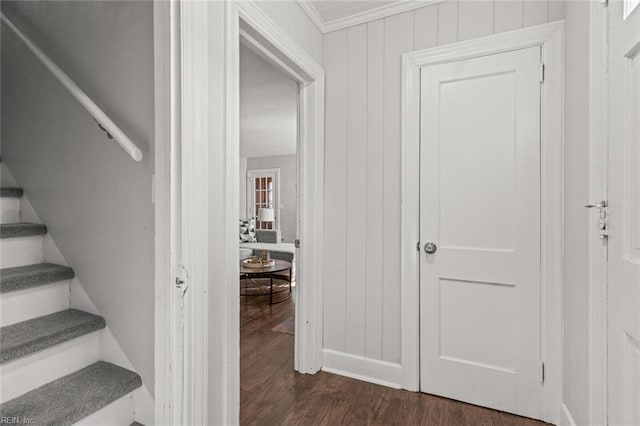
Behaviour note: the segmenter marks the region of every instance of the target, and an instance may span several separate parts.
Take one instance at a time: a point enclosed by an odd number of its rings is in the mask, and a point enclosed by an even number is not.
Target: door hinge
[[[598,209],[599,213],[598,225],[599,235],[600,239],[604,240],[604,239],[608,238],[608,214],[606,209],[608,206],[606,199],[596,204],[586,204],[585,207],[588,208],[594,208]]]
[[[176,270],[175,285],[177,289],[182,291],[182,295],[185,294],[189,286],[188,274],[186,269],[183,264],[176,265]]]
[[[540,83],[544,83],[545,77],[545,68],[546,68],[544,63],[540,63],[540,67],[539,72],[540,73],[539,78]]]
[[[300,248],[300,240],[298,239],[297,238],[294,242],[295,249],[296,248]]]
[[[420,252],[420,248],[421,244],[419,240],[417,243],[417,244],[416,248],[418,252]]]
[[[543,384],[545,380],[545,366],[544,362],[541,362],[540,373],[540,380]]]

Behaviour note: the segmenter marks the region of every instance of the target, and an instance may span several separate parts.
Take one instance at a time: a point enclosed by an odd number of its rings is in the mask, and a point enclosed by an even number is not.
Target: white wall
[[[293,243],[296,237],[297,225],[297,155],[274,156],[249,158],[247,162],[247,170],[271,168],[280,168],[280,228],[283,241]]]
[[[148,388],[153,391],[154,369],[154,323],[153,242],[154,214],[151,199],[151,176],[153,172],[154,109],[153,54],[153,11],[151,2],[101,1],[5,2],[1,9],[73,78],[140,147],[145,157],[141,163],[136,163],[114,142],[107,139],[90,116],[3,25],[2,30],[2,155],[18,183],[25,188],[31,202],[98,309]]]
[[[325,349],[392,363],[400,363],[401,353],[400,294],[400,200],[401,178],[400,162],[401,112],[401,53],[562,19],[564,15],[564,2],[483,1],[475,2],[450,0],[444,2],[324,35],[324,61],[327,78],[325,177],[325,198],[324,343]]]
[[[248,48],[240,45],[240,157],[259,157],[295,154],[297,149],[298,91],[298,83],[281,70],[257,55]]]

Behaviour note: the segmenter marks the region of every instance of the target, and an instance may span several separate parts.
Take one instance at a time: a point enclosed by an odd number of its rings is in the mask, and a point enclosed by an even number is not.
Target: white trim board
[[[545,385],[543,391],[543,420],[557,424],[561,415],[562,361],[562,264],[563,242],[563,127],[564,103],[563,96],[564,66],[564,22],[555,22],[537,26],[404,54],[402,60],[403,73],[402,96],[402,187],[401,272],[402,388],[419,391],[419,255],[415,248],[419,238],[420,69],[424,66],[478,57],[536,46],[541,46],[545,71],[545,83],[541,86],[542,94],[542,183],[542,279],[542,360],[545,364]]]
[[[177,113],[171,109],[176,98],[173,89],[178,83],[178,77],[174,72],[178,63],[175,52],[179,52],[176,36],[177,3],[154,0],[153,9],[154,37],[154,116],[155,126],[154,171],[151,197],[154,204],[155,231],[154,248],[154,376],[155,385],[154,400],[155,404],[153,424],[169,424],[175,422],[174,414],[180,413],[181,396],[174,382],[175,361],[173,357],[173,347],[175,324],[181,321],[172,308],[175,295],[175,288],[172,283],[174,261],[172,256],[171,233],[176,219],[171,210],[171,198],[175,195],[171,186],[172,168],[176,160],[171,146],[176,140],[171,132],[175,130],[175,121],[172,117]]]
[[[561,419],[559,424],[562,426],[577,426],[577,424],[574,419],[573,416],[567,406],[563,403],[561,405]],[[595,424],[600,424],[598,423],[592,423]]]
[[[323,34],[372,21],[384,18],[412,10],[432,5],[440,2],[444,0],[403,0],[391,3],[383,4],[375,8],[368,11],[355,14],[342,18],[329,21],[325,21],[313,5],[310,0],[296,0],[302,9],[316,26]]]
[[[607,271],[607,242],[599,238],[599,212],[589,208],[588,248],[589,264],[588,284],[589,294],[589,338],[588,357],[589,361],[588,374],[589,388],[588,417],[593,424],[607,424],[608,412],[607,389],[608,384],[607,367],[608,334],[607,325],[607,296],[608,292]],[[590,6],[590,26],[589,55],[590,61],[589,104],[589,197],[588,202],[597,202],[608,199],[608,118],[607,109],[609,104],[608,95],[608,79],[607,70],[608,54],[607,49],[609,9],[600,2],[592,2]]]
[[[400,389],[401,387],[402,370],[401,365],[359,356],[327,349],[323,349],[323,371],[348,377],[389,387]]]

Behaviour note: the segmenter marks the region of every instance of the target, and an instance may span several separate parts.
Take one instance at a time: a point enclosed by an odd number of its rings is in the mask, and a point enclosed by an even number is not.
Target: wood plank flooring
[[[293,372],[294,337],[290,334],[275,332],[271,330],[294,314],[293,300],[274,305],[268,305],[268,296],[256,297],[241,297],[241,404],[240,423],[245,425],[408,425],[461,426],[465,425],[510,426],[539,426],[545,423],[439,397],[389,388],[323,372],[313,375],[304,375]]]

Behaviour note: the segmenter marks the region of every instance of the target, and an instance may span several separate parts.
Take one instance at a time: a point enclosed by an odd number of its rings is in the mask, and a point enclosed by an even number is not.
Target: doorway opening
[[[240,42],[239,69],[239,198],[240,320],[240,414],[242,421],[251,421],[260,409],[258,401],[270,400],[267,395],[260,397],[260,393],[271,393],[276,386],[264,383],[274,377],[276,381],[294,372],[294,357],[296,286],[296,241],[298,237],[298,134],[298,107],[299,83],[260,50],[242,38]],[[263,383],[259,388],[253,385],[257,380]]]
[[[239,329],[240,417],[251,419],[259,408],[251,407],[251,402],[261,398],[253,398],[254,384],[275,368],[293,376],[294,371],[314,374],[322,367],[321,332],[322,198],[324,135],[324,72],[300,47],[258,8],[251,3],[238,3],[233,5],[231,36],[235,38],[232,51],[235,59],[230,62],[230,96],[227,110],[238,112],[238,120],[232,120],[231,136],[238,154],[228,156],[227,161],[230,171],[237,167],[235,188],[239,191],[237,214],[240,218],[240,259],[236,258],[235,267],[239,269],[235,286],[236,299],[228,301],[240,305],[240,320]],[[260,387],[265,392],[272,392],[274,387],[264,382]]]

